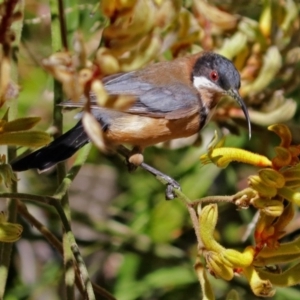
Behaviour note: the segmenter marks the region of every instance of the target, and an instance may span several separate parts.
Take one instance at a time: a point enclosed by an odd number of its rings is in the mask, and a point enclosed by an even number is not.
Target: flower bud
[[[213,274],[214,275],[217,277],[221,278],[228,281],[232,279],[234,275],[234,272],[232,268],[230,267],[229,267],[223,263],[220,257],[217,253],[213,252],[210,252],[205,255],[205,256],[207,264],[208,267]]]
[[[259,176],[265,185],[276,188],[282,188],[285,184],[285,179],[283,175],[277,171],[273,169],[269,168],[265,169],[262,169],[258,172]]]
[[[267,186],[262,180],[259,176],[255,175],[254,176],[250,176],[248,179],[248,183],[250,187],[257,191],[260,196],[265,197],[270,197],[270,198],[274,197],[277,193],[277,189],[273,187]]]

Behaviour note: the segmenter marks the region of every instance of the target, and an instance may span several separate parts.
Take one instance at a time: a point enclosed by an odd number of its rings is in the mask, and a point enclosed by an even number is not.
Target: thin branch
[[[200,199],[194,200],[192,204],[191,205],[195,207],[199,205],[199,204],[206,203],[218,203],[223,202],[230,203],[234,203],[234,195],[229,195],[231,196],[210,196],[204,197]]]
[[[1,69],[0,79],[3,76],[10,76],[9,81],[16,83],[18,82],[18,65],[17,56],[13,56],[12,51],[12,40],[7,38],[12,32],[14,36],[16,49],[18,49],[22,31],[22,26],[24,11],[24,1],[10,0],[12,1],[6,1],[1,4],[1,12],[2,14],[0,24],[0,42],[3,51],[2,56],[6,56],[10,62],[11,68],[11,73],[6,73]],[[11,262],[11,258],[13,243],[1,243],[0,273],[0,298],[3,299],[5,292],[9,269]],[[8,216],[8,221],[13,223],[16,222],[17,216],[17,202],[12,199],[9,199],[7,204]],[[10,109],[9,114],[9,119],[15,119],[17,116],[18,103],[16,99],[14,99],[9,104]],[[7,156],[9,161],[13,160],[16,156],[17,151],[15,147],[9,147],[7,151]],[[14,13],[16,6],[21,17],[18,21],[14,21]],[[14,193],[17,192],[17,182],[13,182],[9,190]],[[16,27],[12,30],[13,24]]]
[[[65,17],[65,12],[64,5],[62,0],[58,0],[59,19],[60,29],[61,42],[63,46],[65,51],[68,51],[67,32]]]
[[[96,299],[93,290],[92,286],[87,270],[86,266],[80,252],[74,236],[71,229],[68,219],[61,205],[60,201],[55,198],[48,196],[41,196],[22,193],[0,193],[0,198],[7,198],[24,200],[36,202],[51,205],[55,208],[61,220],[71,249],[77,264],[80,271],[80,275],[82,285],[84,286],[87,294],[87,299],[91,300]]]
[[[72,167],[68,172],[67,174],[63,179],[60,185],[55,192],[53,196],[53,197],[57,199],[61,199],[65,195],[73,181],[84,164],[86,160],[92,146],[92,144],[88,144],[80,150],[78,151],[76,159]]]
[[[34,216],[30,214],[26,206],[22,202],[18,202],[18,211],[20,214],[22,216],[33,226],[39,231],[54,248],[60,253],[63,251],[61,243],[48,229],[48,228],[38,221]]]
[[[183,192],[178,189],[173,189],[173,191],[178,198],[183,202],[187,209],[190,215],[193,226],[197,240],[198,246],[199,249],[203,248],[203,244],[202,240],[200,236],[199,229],[199,224],[198,215],[196,210],[196,206],[194,206],[194,202],[187,197]]]
[[[67,40],[67,36],[63,0],[51,0],[51,25],[52,47],[53,53],[61,50],[62,46],[66,52],[68,49]],[[74,290],[75,276],[74,266],[72,254],[70,250],[70,246],[68,242],[67,233],[63,232],[63,254],[65,270],[65,275],[66,293],[67,299],[73,299],[75,294]],[[61,108],[57,105],[63,101],[63,91],[62,84],[56,80],[54,80],[54,92],[53,115],[53,123],[58,131],[58,135],[62,134],[63,124],[63,118]],[[68,195],[66,190],[63,195],[58,199],[61,200],[60,205],[56,207],[57,211],[63,208],[64,213],[59,212],[61,218],[66,218],[61,220],[66,231],[71,231],[70,225],[71,217]],[[57,164],[57,177],[59,186],[65,178],[66,174],[66,167],[64,162]],[[86,287],[84,283],[83,281],[83,287]]]
[[[38,230],[55,249],[62,255],[63,255],[63,248],[61,243],[48,229],[48,228],[38,221],[34,216],[30,214],[26,206],[22,202],[18,202],[18,210],[21,215],[32,225]],[[103,297],[109,300],[117,300],[110,293],[103,288],[98,285],[94,283],[92,283],[92,284],[94,291]],[[77,267],[75,268],[76,274],[75,283],[82,296],[86,295],[85,294],[81,281],[80,277],[80,273]]]

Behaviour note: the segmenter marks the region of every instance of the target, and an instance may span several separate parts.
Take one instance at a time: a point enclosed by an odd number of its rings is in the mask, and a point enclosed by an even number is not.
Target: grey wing
[[[128,112],[136,114],[143,114],[154,117],[164,117],[168,119],[174,119],[181,118],[188,115],[195,113],[195,111],[199,110],[199,101],[197,95],[193,93],[190,89],[185,86],[181,84],[177,84],[166,87],[153,87],[138,97],[136,102],[128,109]]]
[[[116,94],[131,95],[137,98],[133,105],[126,111],[135,114],[142,114],[153,117],[164,117],[170,119],[180,118],[194,113],[199,110],[200,103],[197,92],[191,87],[185,85],[177,81],[175,84],[166,86],[165,85],[154,86],[150,83],[142,81],[138,78],[138,72],[133,72],[123,74],[114,77],[109,80],[109,78],[104,82],[106,90],[111,94]]]
[[[154,86],[150,83],[139,80],[138,76],[138,72],[134,71],[128,73],[113,75],[104,79],[105,88],[110,95],[129,95],[134,97],[137,99],[130,108],[126,110],[126,112],[140,115],[142,114],[150,117],[159,118],[163,117],[169,119],[178,119],[192,114],[199,110],[200,101],[196,92],[194,89],[179,82],[175,84],[167,86]],[[96,100],[92,95],[92,104],[96,104]]]

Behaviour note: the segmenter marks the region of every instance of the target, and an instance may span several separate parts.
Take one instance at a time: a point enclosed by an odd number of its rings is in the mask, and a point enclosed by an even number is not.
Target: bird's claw
[[[160,178],[160,181],[167,185],[165,193],[166,200],[171,200],[175,198],[176,198],[176,194],[174,191],[174,189],[180,189],[180,184],[172,178],[169,176],[146,164],[147,163],[141,163],[140,167],[147,171],[158,178]]]
[[[171,200],[175,198],[176,198],[176,192],[175,194],[174,189],[178,189],[181,190],[180,184],[175,180],[167,175],[163,174],[161,175],[160,175],[163,180],[164,181],[166,182],[166,186],[165,195],[166,200]]]
[[[181,190],[180,184],[175,180],[169,176],[163,173],[149,165],[143,162],[143,157],[139,148],[135,148],[131,151],[130,151],[126,148],[122,146],[119,146],[118,151],[120,154],[126,157],[126,162],[129,172],[131,172],[135,171],[138,166],[160,179],[160,181],[164,183],[166,185],[165,196],[166,200],[171,200],[175,198],[177,196],[174,190],[174,189],[178,189]]]
[[[181,188],[179,184],[174,180],[174,182],[172,183],[168,183],[165,191],[165,196],[166,200],[171,200],[175,198],[176,198],[176,192],[175,194],[174,189],[178,189],[181,190]]]

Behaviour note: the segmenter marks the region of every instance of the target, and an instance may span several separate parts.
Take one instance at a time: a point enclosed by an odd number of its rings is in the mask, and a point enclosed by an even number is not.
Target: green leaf
[[[172,286],[184,285],[193,283],[197,282],[197,278],[193,268],[192,269],[190,265],[186,266],[182,266],[170,268],[162,268],[158,270],[153,272],[147,276],[145,277],[145,281],[153,288],[166,288]]]
[[[226,299],[227,300],[239,300],[240,298],[238,292],[235,290],[233,289],[227,294]]]
[[[5,132],[20,131],[28,130],[35,126],[41,119],[40,117],[28,117],[26,118],[22,118],[16,119],[12,121],[6,123],[2,126],[2,130]]]
[[[181,203],[179,202],[161,201],[155,206],[151,212],[150,223],[150,230],[149,234],[154,241],[159,243],[168,241],[172,240],[177,236],[183,225],[184,220],[186,215],[186,211]]]
[[[17,132],[12,132],[0,134],[0,145],[4,145],[23,146],[33,148],[40,147],[49,143],[51,140],[50,136],[46,133],[41,131],[19,131]]]

